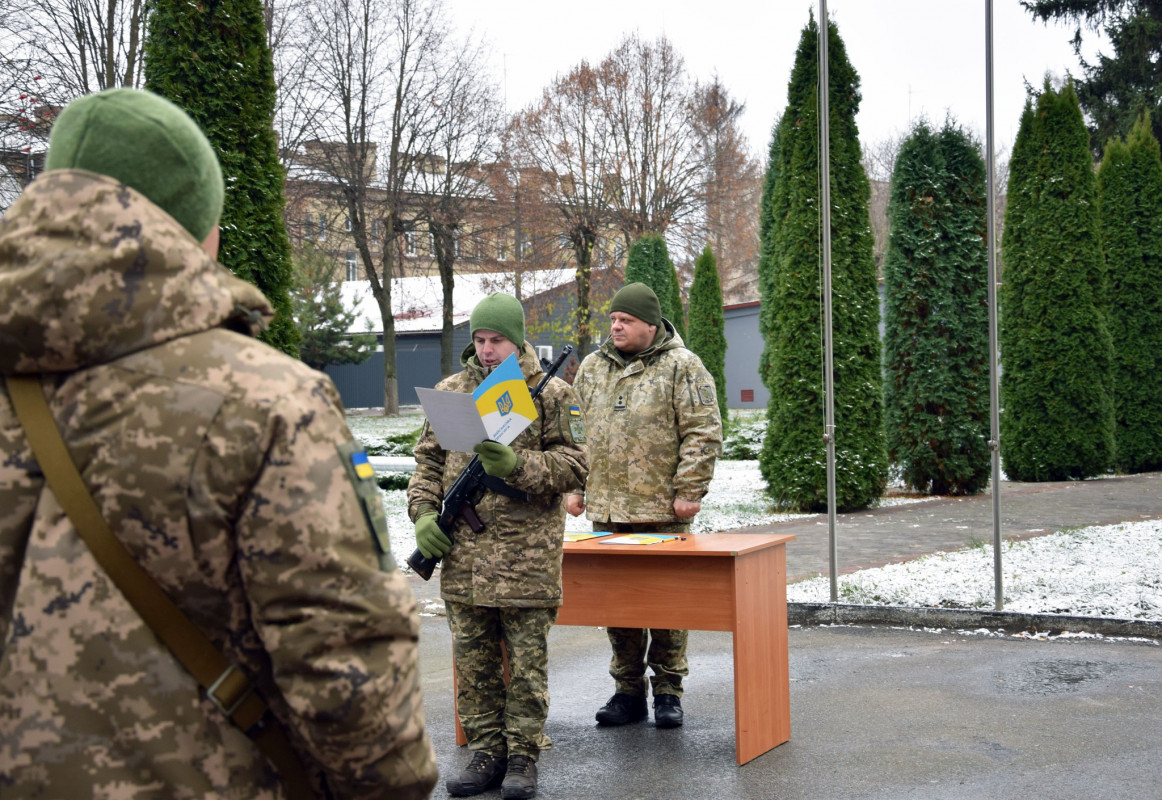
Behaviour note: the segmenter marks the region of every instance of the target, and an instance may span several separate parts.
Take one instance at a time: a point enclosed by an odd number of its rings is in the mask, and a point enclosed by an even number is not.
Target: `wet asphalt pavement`
[[[550,633],[550,714],[546,730],[555,746],[541,755],[538,798],[674,800],[701,798],[997,800],[1114,800],[1162,798],[1162,638],[1094,636],[1077,624],[1080,635],[1031,638],[1010,624],[968,630],[934,626],[931,614],[889,625],[792,626],[789,632],[791,740],[742,766],[735,765],[731,634],[691,632],[682,729],[659,730],[649,721],[619,728],[597,728],[593,715],[612,692],[608,643],[603,629],[558,626]],[[837,527],[841,573],[991,539],[991,499],[987,497],[932,502],[841,516]],[[1061,528],[1162,516],[1162,474],[1066,484],[1002,484],[1004,537],[1034,535]],[[471,755],[454,743],[450,636],[443,616],[424,616],[420,652],[425,708],[442,775],[433,798],[448,797],[442,781],[460,770]],[[788,574],[795,577],[827,571],[826,518],[761,527],[797,535],[788,546]],[[438,598],[438,575],[429,583],[411,578],[423,606]],[[479,796],[500,798],[497,790]]]

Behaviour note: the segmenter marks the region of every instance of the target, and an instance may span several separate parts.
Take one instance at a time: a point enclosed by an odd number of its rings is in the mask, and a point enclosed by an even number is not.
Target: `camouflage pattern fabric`
[[[433,750],[424,727],[417,663],[418,616],[411,590],[398,570],[380,572],[370,519],[353,485],[351,439],[336,391],[327,377],[235,330],[254,330],[272,310],[260,293],[216,264],[173,219],[123,184],[82,171],[52,171],[35,180],[0,222],[0,373],[41,375],[52,413],[102,514],[129,551],[223,652],[247,672],[308,769],[318,794],[349,798],[427,798],[437,778]],[[282,798],[281,782],[256,747],[201,695],[190,675],[156,639],[89,554],[44,481],[5,392],[0,386],[0,793],[8,798]]]
[[[581,491],[589,471],[585,447],[574,440],[568,410],[579,402],[568,383],[553,377],[535,402],[539,417],[510,444],[517,455],[517,467],[506,483],[532,496],[527,503],[489,490],[475,509],[485,528],[475,534],[462,519],[453,532],[454,546],[440,567],[441,595],[444,600],[468,605],[506,607],[556,607],[562,603],[561,569],[565,512],[561,494]],[[413,520],[430,511],[438,511],[444,496],[473,454],[443,450],[427,422],[414,450],[417,465],[408,487],[409,514]],[[463,370],[436,385],[441,390],[471,393],[486,377],[471,344],[462,355]],[[544,374],[531,345],[524,343],[518,361],[531,391]]]
[[[645,674],[647,665],[651,671],[650,679],[653,695],[670,694],[681,697],[683,693],[682,680],[690,672],[687,657],[688,631],[672,629],[644,629],[608,627],[607,632],[612,651],[610,674],[615,682],[615,691],[637,697],[647,697]],[[617,533],[668,533],[689,534],[690,523],[612,523],[601,528]]]
[[[450,602],[446,604],[449,625],[453,636],[457,688],[457,713],[470,748],[497,756],[526,755],[537,761],[539,751],[551,747],[551,741],[544,731],[549,705],[547,635],[557,616],[558,608],[509,608],[481,607]],[[507,654],[510,678],[506,688],[503,678],[502,640]]]
[[[708,489],[722,445],[722,429],[713,379],[695,354],[686,349],[671,323],[663,318],[665,333],[661,342],[625,359],[609,340],[582,361],[573,383],[581,402],[589,443],[590,475],[585,489],[586,517],[595,522],[680,522],[673,510],[674,498],[699,502]]]
[[[573,384],[581,399],[589,440],[591,471],[585,491],[586,515],[597,531],[686,533],[690,524],[674,514],[674,498],[699,502],[707,492],[722,445],[722,428],[713,379],[695,354],[686,348],[670,322],[663,318],[661,339],[642,352],[624,357],[609,340],[582,361]],[[646,696],[645,669],[648,662],[654,694],[682,695],[682,678],[689,673],[686,652],[688,633],[680,630],[608,628],[612,652],[610,671],[618,692],[641,697]]]

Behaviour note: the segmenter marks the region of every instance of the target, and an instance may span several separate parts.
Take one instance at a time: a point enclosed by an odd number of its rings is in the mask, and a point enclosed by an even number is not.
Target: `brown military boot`
[[[508,760],[507,772],[503,780],[501,788],[501,795],[504,800],[524,800],[535,797],[537,782],[537,769],[535,761],[527,755],[512,755]]]
[[[507,763],[505,758],[498,757],[481,751],[475,751],[467,767],[456,777],[446,781],[446,788],[450,796],[459,797],[472,796],[500,786],[505,777]]]

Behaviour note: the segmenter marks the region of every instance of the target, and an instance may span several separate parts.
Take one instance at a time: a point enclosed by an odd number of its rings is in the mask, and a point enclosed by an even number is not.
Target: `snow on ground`
[[[1020,613],[1040,613],[1150,620],[1162,620],[1162,519],[1064,531],[1030,539],[1002,543],[1002,588],[1005,611]],[[840,576],[838,580],[838,599],[842,604],[989,609],[995,604],[993,548],[990,544],[950,553],[937,553],[907,562]],[[830,580],[826,577],[804,580],[788,587],[788,602],[826,603],[830,598]]]
[[[1162,519],[1058,532],[1031,539],[1003,542],[1002,581],[1005,610],[1020,613],[1048,613],[1128,619],[1162,619]],[[839,603],[868,605],[991,609],[994,605],[992,544],[959,551],[933,554],[911,561],[839,576]],[[693,530],[701,532],[772,523],[807,516],[770,512],[756,461],[720,461]],[[403,491],[384,492],[393,550],[401,563],[415,548],[413,528],[406,511],[406,497]],[[424,417],[412,415],[403,418],[349,417],[352,430],[360,439],[417,429]],[[788,602],[824,603],[830,601],[830,579],[825,577],[803,580],[788,587]],[[583,518],[567,517],[566,531],[588,531],[591,525]],[[881,505],[926,501],[921,497],[885,498]]]

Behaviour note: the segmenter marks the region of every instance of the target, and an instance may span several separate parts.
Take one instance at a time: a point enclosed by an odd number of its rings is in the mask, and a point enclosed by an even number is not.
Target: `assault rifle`
[[[457,518],[463,518],[473,532],[479,532],[485,527],[476,512],[476,506],[488,489],[528,502],[529,498],[527,494],[505,483],[503,479],[490,477],[486,474],[478,456],[474,455],[469,464],[465,467],[445,494],[441,508],[436,521],[442,532],[452,541]],[[573,345],[565,345],[557,359],[550,364],[544,359],[540,360],[545,376],[529,394],[534,401],[573,351]],[[424,580],[429,580],[440,559],[427,557],[417,548],[407,560],[408,565]]]

